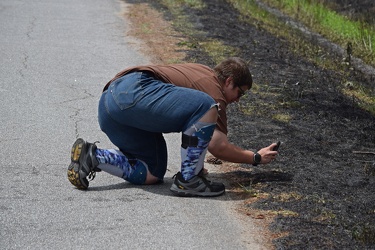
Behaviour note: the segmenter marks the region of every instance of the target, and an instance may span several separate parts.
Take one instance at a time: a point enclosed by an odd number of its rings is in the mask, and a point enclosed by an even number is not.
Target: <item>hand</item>
[[[278,144],[274,143],[273,143],[269,146],[261,149],[257,152],[261,155],[261,164],[265,164],[269,163],[274,160],[275,160],[278,154],[278,151],[273,151],[273,148]]]

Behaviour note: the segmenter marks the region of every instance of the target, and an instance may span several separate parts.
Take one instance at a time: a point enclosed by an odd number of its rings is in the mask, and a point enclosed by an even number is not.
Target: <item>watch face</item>
[[[261,155],[257,153],[254,155],[254,159],[256,163],[260,163],[261,161]]]

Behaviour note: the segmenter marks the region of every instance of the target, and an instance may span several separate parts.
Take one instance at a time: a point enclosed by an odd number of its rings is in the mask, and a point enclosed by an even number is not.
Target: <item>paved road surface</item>
[[[88,191],[80,191],[72,187],[66,177],[66,169],[69,162],[71,145],[78,136],[90,141],[101,140],[100,147],[112,147],[99,128],[97,122],[97,104],[103,84],[125,67],[149,62],[147,58],[138,53],[131,45],[132,41],[126,37],[126,22],[119,14],[126,6],[121,2],[114,0],[66,0],[62,1],[40,0],[0,0],[0,94],[1,104],[0,113],[1,125],[0,144],[1,148],[0,171],[0,249],[258,249],[262,248],[254,238],[253,225],[241,222],[242,218],[235,214],[232,201],[226,196],[212,199],[177,198],[171,195],[169,188],[172,182],[171,177],[178,169],[179,135],[168,135],[168,144],[171,150],[169,171],[165,184],[154,187],[132,186],[118,178],[105,174],[98,174]]]

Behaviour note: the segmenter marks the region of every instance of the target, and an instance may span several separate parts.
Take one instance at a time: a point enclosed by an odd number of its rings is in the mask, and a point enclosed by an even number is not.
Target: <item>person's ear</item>
[[[228,87],[229,87],[229,86],[233,81],[232,82],[232,77],[228,77],[225,82],[225,86]]]

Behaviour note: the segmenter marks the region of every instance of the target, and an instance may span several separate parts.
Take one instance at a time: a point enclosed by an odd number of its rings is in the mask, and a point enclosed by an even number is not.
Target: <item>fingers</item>
[[[267,148],[271,149],[277,145],[276,143],[272,143],[272,144],[267,147]]]
[[[275,143],[273,143],[267,147],[262,149],[257,152],[260,153],[262,157],[262,163],[266,164],[271,162],[271,161],[275,160],[278,154],[278,151],[274,151],[272,150],[277,144]]]

